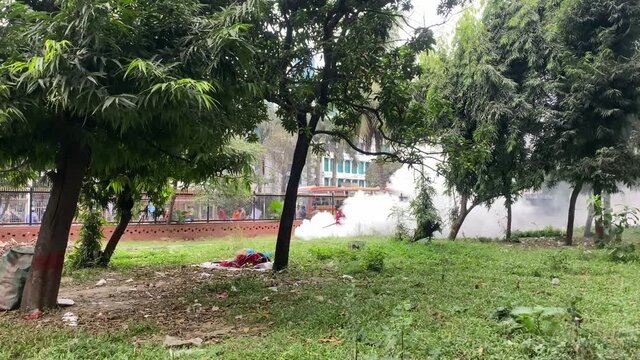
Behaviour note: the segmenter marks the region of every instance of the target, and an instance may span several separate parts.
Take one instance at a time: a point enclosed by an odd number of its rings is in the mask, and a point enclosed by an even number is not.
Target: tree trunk
[[[316,168],[315,173],[316,171],[315,178],[315,186],[323,186],[324,184],[323,171],[323,158],[319,158],[319,159],[316,164]]]
[[[573,233],[575,213],[575,207],[577,198],[580,192],[582,187],[582,183],[578,183],[574,188],[571,194],[568,215],[566,234],[565,241],[565,245],[570,246],[573,244]]]
[[[599,196],[601,201],[601,207],[600,211],[603,212],[595,220],[595,227],[596,243],[604,244],[605,238],[605,234],[604,223],[602,217],[606,210],[602,196],[602,190],[601,186],[594,184],[593,188],[594,196]]]
[[[512,241],[512,202],[509,196],[508,199],[506,203],[507,217],[507,222],[505,235],[505,239],[508,243]]]
[[[284,193],[286,191],[287,181],[287,174],[286,170],[281,173],[280,185],[281,185],[280,193]]]
[[[83,180],[88,169],[90,157],[90,151],[87,147],[75,142],[63,144],[59,156],[55,173],[51,175],[52,187],[50,197],[44,214],[35,248],[35,252],[23,294],[21,309],[26,310],[42,309],[56,306],[64,260],[65,252],[67,247],[70,228],[77,209],[77,205]]]
[[[133,216],[132,211],[134,205],[134,201],[131,187],[127,184],[120,195],[119,193],[117,201],[117,208],[119,217],[119,221],[106,246],[100,260],[101,264],[105,266],[109,264],[111,258],[117,246]]]
[[[466,218],[470,212],[475,206],[475,203],[469,208],[467,210],[467,203],[468,201],[466,196],[461,196],[459,207],[459,213],[457,217],[453,222],[448,236],[448,240],[452,240],[452,241],[456,240],[458,234]]]
[[[280,221],[276,246],[274,264],[273,269],[277,271],[284,269],[288,266],[290,242],[296,211],[297,196],[301,175],[306,162],[306,157],[310,142],[310,140],[303,132],[299,132],[297,140],[292,162],[291,171],[285,195],[285,200],[283,210]]]
[[[338,165],[338,148],[337,143],[334,143],[334,148],[333,161],[334,159],[332,170],[332,186],[338,186],[338,175],[337,171]]]
[[[593,221],[595,210],[594,212],[594,208],[593,204],[588,206],[588,211],[587,218],[585,223],[585,227],[583,236],[586,238],[590,238],[593,234],[591,230],[592,228]]]
[[[176,197],[177,197],[177,182],[175,179],[173,183],[173,188],[174,192],[172,196],[171,197],[168,212],[166,224],[170,225],[172,220]]]

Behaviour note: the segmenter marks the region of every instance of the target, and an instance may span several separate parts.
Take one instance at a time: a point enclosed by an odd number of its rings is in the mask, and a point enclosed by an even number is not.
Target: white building
[[[373,157],[358,154],[354,157],[347,154],[342,154],[342,159],[336,160],[333,152],[322,158],[322,186],[354,186],[367,187],[367,183],[365,177],[366,172],[369,167]],[[334,170],[337,172],[334,179]]]

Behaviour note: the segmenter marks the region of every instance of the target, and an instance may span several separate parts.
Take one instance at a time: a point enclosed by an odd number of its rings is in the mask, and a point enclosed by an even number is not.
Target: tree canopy
[[[89,173],[105,178],[123,175],[123,169],[146,172],[151,177],[165,171],[173,176],[194,179],[212,176],[211,164],[228,165],[224,146],[235,136],[253,138],[253,128],[262,118],[263,108],[256,105],[258,93],[251,79],[252,69],[247,63],[253,52],[248,42],[243,39],[249,28],[237,21],[247,13],[247,7],[235,5],[220,10],[218,3],[207,7],[196,1],[151,1],[79,0],[62,2],[49,13],[34,11],[22,2],[11,3],[5,15],[5,31],[12,34],[24,31],[25,35],[16,37],[4,58],[0,76],[3,99],[0,144],[4,168],[18,163],[23,170],[48,171],[52,180],[53,188],[36,247],[36,257],[25,292],[24,308],[36,308],[55,304],[67,236],[83,180]],[[182,161],[190,165],[176,168],[174,161]]]

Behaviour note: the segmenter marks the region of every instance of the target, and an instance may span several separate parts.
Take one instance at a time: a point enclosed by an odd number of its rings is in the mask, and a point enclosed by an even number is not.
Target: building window
[[[351,171],[351,162],[349,160],[345,160],[344,162],[345,166],[345,173],[350,173]]]
[[[344,180],[342,179],[338,179],[337,185],[338,187],[342,187],[343,185]]]
[[[351,173],[353,174],[357,174],[357,161],[354,160],[352,164]]]
[[[330,169],[329,171],[333,172],[335,163],[335,160],[334,159],[330,159]]]
[[[361,187],[365,187],[365,181],[363,180],[359,180],[359,186]]]
[[[365,174],[366,172],[369,168],[370,163],[368,162],[366,163],[365,164]]]
[[[324,186],[330,186],[330,180],[332,179],[328,178],[324,178]]]
[[[329,160],[328,158],[324,158],[323,160],[324,162],[324,170],[325,172],[329,172],[330,171],[329,168]]]
[[[358,165],[358,174],[365,174],[365,163],[363,162],[359,162]]]
[[[337,164],[337,171],[338,173],[342,173],[343,171],[343,161],[339,161]]]

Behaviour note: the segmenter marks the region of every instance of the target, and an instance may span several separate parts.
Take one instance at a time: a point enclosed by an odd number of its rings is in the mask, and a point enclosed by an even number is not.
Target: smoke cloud
[[[317,214],[310,220],[305,220],[295,231],[295,236],[304,240],[332,237],[350,237],[368,235],[390,235],[394,233],[397,221],[392,215],[393,209],[397,207],[405,210],[406,218],[405,224],[410,228],[415,228],[415,221],[408,210],[410,202],[416,195],[416,181],[419,177],[417,173],[405,166],[397,171],[391,178],[388,187],[392,192],[385,194],[368,195],[360,192],[344,201],[343,208],[344,218],[338,226],[333,216],[326,212]],[[569,185],[561,183],[555,187],[524,195],[513,204],[513,230],[533,230],[547,227],[562,228],[566,227],[568,206],[571,189]],[[506,228],[506,211],[503,198],[497,198],[489,207],[483,206],[477,207],[469,214],[460,231],[458,237],[502,237]],[[448,215],[456,205],[453,198],[446,194],[443,177],[432,175],[432,185],[435,190],[434,203],[443,221],[443,230],[436,237],[444,237],[449,233],[450,223]],[[619,193],[611,195],[611,203],[615,211],[623,206],[640,207],[640,192],[623,187]],[[589,188],[577,199],[575,227],[584,226],[588,210],[587,203]]]

